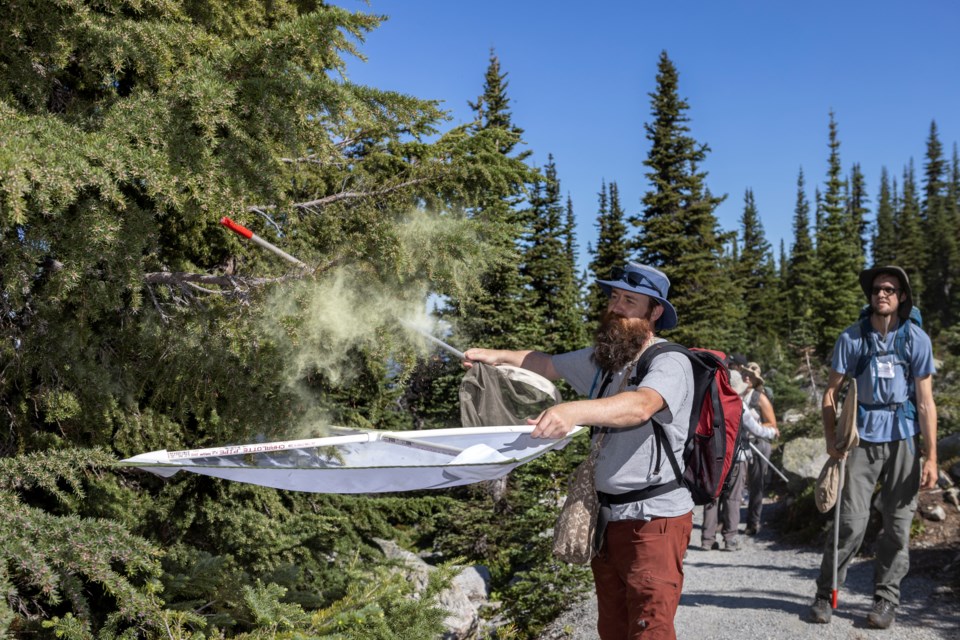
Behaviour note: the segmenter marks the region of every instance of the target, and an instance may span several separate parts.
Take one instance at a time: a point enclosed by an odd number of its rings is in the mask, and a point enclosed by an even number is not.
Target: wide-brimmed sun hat
[[[746,375],[753,379],[757,385],[764,385],[764,380],[761,374],[761,369],[759,364],[755,362],[750,362],[743,368]]]
[[[874,279],[879,275],[886,274],[894,276],[899,280],[901,292],[905,294],[905,300],[899,303],[898,314],[901,319],[908,319],[913,306],[912,295],[909,279],[904,269],[898,266],[893,265],[879,266],[864,270],[859,275],[859,281],[862,289],[866,297],[868,305],[872,303],[872,291]]]
[[[607,296],[615,288],[642,294],[655,299],[663,306],[663,312],[654,327],[659,330],[673,329],[677,324],[677,317],[676,310],[667,298],[669,292],[670,282],[667,276],[656,268],[630,261],[623,267],[615,267],[607,280],[597,280],[597,283]]]

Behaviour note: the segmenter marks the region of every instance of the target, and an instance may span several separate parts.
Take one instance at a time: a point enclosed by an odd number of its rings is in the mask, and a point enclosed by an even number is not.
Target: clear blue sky
[[[542,166],[550,153],[554,156],[563,193],[571,196],[578,222],[577,232],[583,266],[589,259],[585,250],[596,238],[597,195],[603,181],[617,181],[627,214],[641,211],[641,197],[648,188],[643,163],[649,148],[642,125],[650,120],[649,92],[654,91],[658,55],[665,49],[679,72],[679,94],[689,102],[691,136],[712,148],[704,167],[711,192],[729,196],[716,212],[722,229],[739,229],[745,189],[752,189],[767,236],[777,254],[781,238],[790,250],[798,170],[803,167],[810,202],[827,175],[829,112],[836,114],[844,173],[859,162],[866,179],[871,211],[875,205],[882,166],[898,179],[911,158],[921,181],[930,123],[935,120],[948,161],[960,139],[960,4],[954,0],[780,1],[613,0],[597,2],[500,0],[336,0],[343,7],[390,17],[361,47],[367,62],[350,59],[348,73],[351,81],[441,101],[457,125],[473,119],[468,104],[481,93],[491,47],[507,75],[514,124],[521,127],[535,164]]]

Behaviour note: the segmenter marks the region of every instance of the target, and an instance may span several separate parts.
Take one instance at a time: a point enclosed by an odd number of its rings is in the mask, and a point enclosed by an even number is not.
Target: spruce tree
[[[816,327],[815,310],[820,297],[817,288],[817,259],[810,233],[810,204],[806,197],[804,173],[802,169],[798,172],[797,193],[793,222],[793,240],[787,272],[787,289],[791,294],[786,301],[791,325],[788,335],[791,343],[800,348],[815,346],[815,333]]]
[[[643,195],[643,212],[629,220],[638,229],[632,243],[640,261],[662,269],[671,280],[669,298],[677,309],[679,321],[677,329],[669,333],[670,338],[685,344],[726,349],[733,339],[730,328],[742,320],[743,310],[736,304],[735,287],[725,269],[723,240],[714,211],[723,198],[712,196],[705,185],[706,173],[699,169],[710,149],[706,144],[699,144],[689,133],[688,103],[678,95],[678,73],[665,51],[659,57],[656,91],[650,94],[652,120],[645,124],[646,137],[652,144],[645,161],[650,189]]]
[[[771,247],[765,236],[752,189],[747,188],[744,197],[744,207],[741,219],[742,243],[738,263],[738,279],[743,291],[743,302],[746,312],[745,323],[748,338],[752,347],[752,356],[769,362],[776,348],[779,310],[779,290]]]
[[[567,319],[563,321],[564,330],[567,335],[563,343],[567,350],[573,350],[585,347],[589,344],[589,335],[587,321],[587,297],[586,276],[585,272],[578,274],[578,255],[579,251],[576,233],[576,218],[572,198],[568,193],[566,204],[566,218],[564,228],[568,274],[564,285],[562,297],[569,302],[566,309]]]
[[[955,230],[953,238],[955,243],[960,247],[960,159],[956,143],[954,143],[951,163],[950,178],[947,190],[947,200],[946,204],[947,212],[946,218],[951,221]],[[951,291],[950,310],[951,318],[960,317],[960,297],[956,292],[956,286]],[[960,261],[954,263],[951,275],[951,282],[956,283],[960,282]]]
[[[258,628],[253,608],[294,611],[282,594],[319,613],[353,590],[372,593],[358,606],[336,606],[351,628],[366,615],[379,635],[433,637],[439,632],[437,614],[416,605],[385,621],[376,613],[402,611],[395,582],[384,594],[371,538],[394,535],[387,517],[368,501],[290,493],[197,477],[162,480],[102,462],[143,452],[317,434],[330,422],[375,427],[402,421],[395,402],[415,352],[394,320],[403,309],[422,310],[429,290],[452,296],[471,291],[493,252],[487,226],[462,214],[479,208],[491,192],[520,193],[531,172],[522,162],[499,152],[516,132],[465,127],[442,131],[447,116],[433,102],[344,81],[345,62],[381,18],[312,2],[246,1],[243,12],[202,0],[189,3],[33,3],[0,14],[0,48],[0,344],[1,363],[0,464],[0,550],[1,620],[30,637],[187,637],[207,623],[239,633],[271,634]],[[241,240],[218,224],[225,213],[310,266],[304,270]],[[88,458],[91,473],[65,473]],[[306,622],[289,633],[311,635]]]
[[[922,301],[926,299],[926,284],[925,275],[926,271],[927,249],[924,234],[913,160],[911,159],[904,171],[902,192],[895,225],[897,241],[895,257],[895,263],[904,269],[910,279],[912,294],[915,302],[921,309]]]
[[[872,256],[874,265],[887,265],[895,263],[897,241],[895,225],[895,203],[886,166],[881,169],[880,187],[878,198],[875,231],[872,241]]]
[[[860,240],[860,251],[866,257],[869,237],[869,224],[868,220],[869,210],[866,205],[869,200],[867,195],[865,179],[861,170],[859,163],[854,163],[849,177],[849,195],[847,201],[848,213],[852,225]]]
[[[865,267],[858,230],[854,225],[843,200],[845,184],[841,177],[840,147],[834,115],[831,111],[829,126],[829,156],[827,177],[823,198],[823,225],[818,231],[817,244],[817,259],[819,267],[816,281],[821,297],[815,310],[818,332],[817,346],[821,355],[827,358],[839,334],[856,319],[863,302],[863,295],[859,285],[858,274]]]
[[[523,253],[522,273],[529,285],[527,289],[528,302],[525,306],[525,313],[529,314],[537,324],[539,336],[526,346],[550,353],[562,352],[583,346],[582,327],[578,292],[575,287],[575,266],[570,257],[573,241],[566,212],[561,199],[560,184],[553,155],[549,155],[543,171],[544,179],[538,183],[530,199],[530,228]]]
[[[956,222],[952,217],[952,207],[948,205],[947,176],[947,165],[938,136],[936,123],[932,121],[927,144],[924,178],[924,196],[921,208],[921,216],[925,224],[925,235],[928,251],[924,280],[927,285],[922,303],[925,314],[925,321],[934,332],[952,323],[951,296],[955,284],[952,277],[960,261],[957,255]]]
[[[518,267],[521,261],[521,240],[529,227],[521,206],[524,194],[523,185],[515,183],[500,183],[491,185],[481,202],[469,212],[472,218],[481,222],[485,231],[484,239],[493,247],[497,260],[481,275],[481,287],[471,298],[453,301],[461,342],[500,348],[528,348],[538,331],[524,307],[527,282]],[[529,157],[530,151],[514,152],[522,142],[523,129],[514,124],[509,107],[507,72],[502,72],[499,57],[491,50],[482,93],[476,101],[468,104],[475,113],[474,130],[494,133],[497,139],[497,154],[520,161]],[[531,174],[530,181],[539,179]]]
[[[613,267],[622,266],[629,258],[628,251],[627,226],[625,220],[625,214],[621,206],[617,182],[611,182],[609,188],[604,182],[598,195],[599,202],[597,218],[598,237],[596,248],[591,251],[592,259],[589,265],[589,270],[592,277],[588,287],[588,319],[593,327],[607,306],[608,297],[596,283],[595,279],[608,279]]]

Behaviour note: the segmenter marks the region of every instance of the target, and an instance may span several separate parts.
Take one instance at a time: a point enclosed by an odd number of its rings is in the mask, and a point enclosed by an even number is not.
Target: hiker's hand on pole
[[[541,413],[537,418],[527,420],[527,425],[536,425],[531,433],[531,437],[559,439],[567,435],[577,423],[577,412],[576,408],[577,402],[568,402],[559,404],[549,408]]]
[[[465,358],[462,364],[466,368],[471,368],[474,362],[495,366],[503,363],[501,355],[503,352],[499,350],[486,349],[480,348],[469,348],[464,353]]]

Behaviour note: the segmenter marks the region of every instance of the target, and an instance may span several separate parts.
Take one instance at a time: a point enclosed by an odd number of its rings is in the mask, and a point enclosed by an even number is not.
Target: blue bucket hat
[[[677,317],[676,310],[666,298],[669,292],[670,282],[667,276],[656,268],[630,261],[623,267],[614,267],[608,280],[596,280],[605,294],[609,296],[613,288],[639,293],[655,299],[663,306],[663,312],[654,327],[658,330],[664,330],[674,328],[677,324]]]

